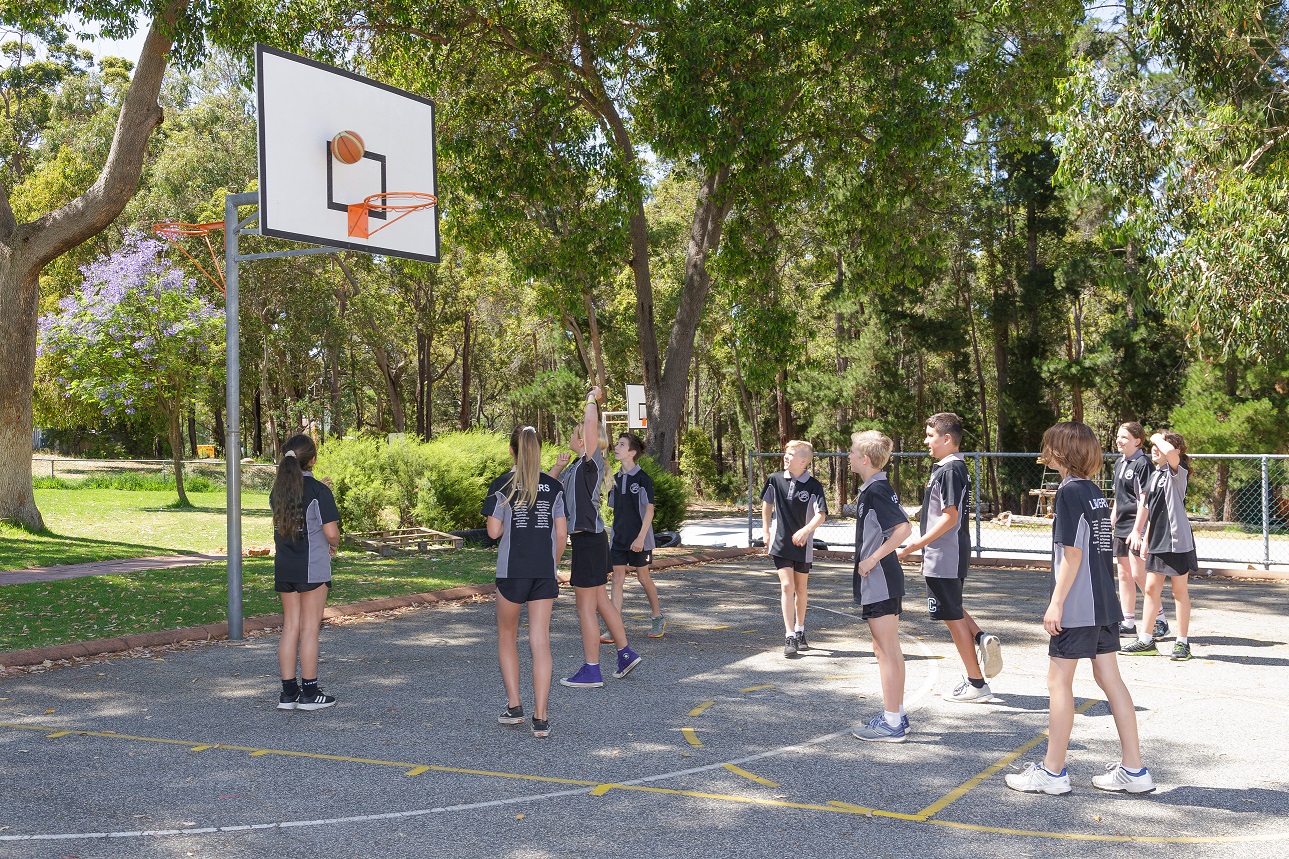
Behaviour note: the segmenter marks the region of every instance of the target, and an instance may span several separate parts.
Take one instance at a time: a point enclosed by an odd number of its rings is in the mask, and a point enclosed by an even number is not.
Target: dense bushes
[[[711,439],[705,431],[696,427],[691,427],[682,432],[680,439],[679,470],[693,491],[705,496],[712,496],[717,490],[720,479],[713,454]]]
[[[33,487],[39,489],[58,489],[69,490],[92,489],[108,489],[134,491],[173,491],[176,487],[174,478],[152,473],[126,472],[109,472],[100,474],[92,474],[81,478],[33,477]],[[186,492],[213,492],[223,488],[206,476],[184,474],[184,484]]]
[[[349,532],[377,530],[420,525],[442,531],[483,527],[484,521],[479,512],[489,483],[512,467],[507,436],[498,433],[468,432],[444,434],[427,443],[403,440],[392,443],[370,436],[330,440],[321,447],[315,474],[330,479],[340,513],[342,530]],[[677,530],[687,513],[688,490],[682,477],[668,473],[647,456],[640,463],[655,483],[655,531]],[[543,446],[543,467],[548,467],[562,448],[550,444]]]

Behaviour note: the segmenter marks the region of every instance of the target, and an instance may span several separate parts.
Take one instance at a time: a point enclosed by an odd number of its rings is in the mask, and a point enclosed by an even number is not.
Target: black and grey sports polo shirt
[[[613,487],[610,491],[609,501],[614,513],[611,548],[621,551],[629,551],[632,544],[640,532],[648,505],[654,503],[654,486],[648,474],[638,464],[628,471],[620,469],[615,478]],[[652,522],[646,534],[642,551],[649,551],[656,547]]]
[[[1115,464],[1113,483],[1116,508],[1116,518],[1114,524],[1114,537],[1127,538],[1131,533],[1138,510],[1139,495],[1145,491],[1153,466],[1148,456],[1139,449],[1132,457],[1123,457]]]
[[[872,555],[891,535],[895,528],[909,521],[885,473],[877,473],[864,482],[859,493],[856,510],[855,565],[853,572],[853,589],[855,601],[862,606],[904,596],[904,573],[895,552],[890,552],[865,576],[860,575],[858,569],[859,561]]]
[[[326,582],[332,579],[330,547],[321,528],[326,523],[338,522],[340,518],[334,496],[330,488],[313,477],[312,472],[304,472],[303,489],[303,526],[292,538],[286,538],[274,531],[275,550],[274,567],[276,582],[301,584]],[[270,496],[270,508],[275,510],[275,500]]]
[[[813,557],[813,539],[807,541],[805,546],[797,546],[792,541],[793,535],[807,524],[817,513],[827,513],[825,490],[818,480],[806,471],[794,479],[787,471],[779,471],[770,475],[765,484],[761,496],[762,500],[771,504],[774,509],[773,531],[766,549],[771,556],[811,564]]]
[[[556,521],[565,518],[564,490],[561,482],[544,473],[540,473],[537,497],[531,509],[521,503],[512,506],[508,493],[513,471],[496,478],[491,484],[482,506],[482,515],[498,519],[503,524],[503,533],[499,543],[496,575],[497,579],[554,578],[559,547],[557,542]]]
[[[1123,620],[1116,592],[1116,579],[1112,554],[1113,526],[1110,515],[1110,505],[1101,489],[1089,480],[1070,476],[1061,482],[1054,501],[1052,574],[1050,579],[1049,596],[1055,589],[1056,575],[1067,547],[1079,549],[1082,553],[1075,580],[1063,604],[1061,627],[1066,628],[1105,626]]]
[[[920,528],[923,535],[932,528],[947,508],[956,507],[959,515],[957,525],[925,547],[922,553],[922,571],[925,578],[966,578],[970,549],[968,526],[969,520],[967,506],[970,489],[970,481],[964,458],[959,452],[947,456],[934,466],[925,491],[921,511]]]

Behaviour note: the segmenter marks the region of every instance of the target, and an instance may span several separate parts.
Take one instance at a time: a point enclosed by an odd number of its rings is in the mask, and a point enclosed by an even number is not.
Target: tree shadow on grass
[[[47,566],[62,565],[160,555],[172,555],[177,553],[173,547],[163,547],[144,544],[103,540],[89,538],[59,535],[46,530],[42,532],[26,532],[36,539],[0,542],[0,571],[18,571]]]
[[[176,501],[171,504],[158,507],[147,507],[139,508],[142,512],[153,513],[179,513],[183,514],[200,513],[224,515],[226,511],[226,507],[208,507],[192,505],[181,505]],[[266,508],[248,508],[242,510],[242,518],[268,518],[272,516],[272,511]]]

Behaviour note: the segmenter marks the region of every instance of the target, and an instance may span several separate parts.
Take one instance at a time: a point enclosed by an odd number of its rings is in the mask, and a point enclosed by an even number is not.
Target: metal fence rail
[[[32,474],[34,478],[58,478],[68,480],[83,480],[96,477],[133,474],[173,478],[173,460],[128,460],[72,459],[57,457],[32,456]],[[276,465],[259,463],[247,463],[241,465],[241,486],[248,489],[265,490],[271,488],[276,472]],[[223,489],[226,479],[226,463],[222,460],[183,460],[185,479],[195,476],[205,477]]]
[[[1196,454],[1191,457],[1187,502],[1200,561],[1258,565],[1289,564],[1289,456],[1265,454],[1243,455]],[[963,452],[973,484],[969,502],[971,548],[976,557],[1051,556],[1050,509],[1060,477],[1038,461],[1038,454]],[[816,538],[832,546],[854,549],[853,504],[859,488],[859,477],[849,473],[846,452],[816,452],[813,474],[824,485],[829,502],[829,519],[816,533]],[[895,453],[886,470],[894,489],[915,523],[932,463],[928,453]],[[748,455],[748,542],[763,538],[760,525],[760,491],[768,475],[780,466],[782,453],[756,452]],[[1116,454],[1108,454],[1099,482],[1109,496]]]

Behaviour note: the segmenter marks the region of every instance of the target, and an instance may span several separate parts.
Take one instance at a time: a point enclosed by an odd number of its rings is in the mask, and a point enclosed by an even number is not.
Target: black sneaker
[[[799,652],[809,650],[810,647],[807,641],[805,631],[801,629],[801,631],[796,632],[795,636],[797,649]]]
[[[518,706],[508,707],[499,715],[498,720],[499,724],[506,725],[517,725],[525,722],[525,717],[522,705]]]
[[[542,720],[534,717],[531,722],[531,730],[534,737],[541,738],[545,738],[549,736],[550,732],[549,720]]]
[[[1191,649],[1188,642],[1176,642],[1170,658],[1173,661],[1189,661],[1192,657]]]
[[[1170,634],[1170,627],[1166,620],[1162,619],[1156,619],[1153,630],[1153,637],[1155,640],[1159,640]]]
[[[336,697],[324,694],[320,689],[316,689],[312,692],[301,691],[296,703],[296,708],[302,710],[317,710],[327,708],[336,704]]]
[[[1127,626],[1121,622],[1119,625],[1119,634],[1120,638],[1129,637],[1133,638],[1137,637],[1137,630],[1135,624],[1131,626]]]
[[[796,635],[789,635],[786,638],[783,654],[786,658],[791,658],[797,656],[798,652],[798,647]]]
[[[299,696],[299,691],[292,693],[281,691],[279,702],[277,709],[288,710],[293,710],[297,708]]]

